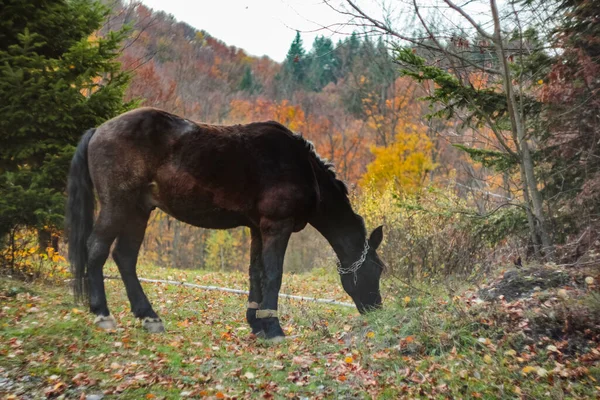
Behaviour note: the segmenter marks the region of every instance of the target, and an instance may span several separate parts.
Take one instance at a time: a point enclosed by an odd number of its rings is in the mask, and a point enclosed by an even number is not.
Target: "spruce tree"
[[[360,40],[356,32],[353,32],[350,36],[343,41],[339,41],[335,49],[336,59],[339,61],[336,69],[336,78],[341,79],[346,78],[348,74],[352,71],[355,59],[358,54],[360,47]]]
[[[121,72],[117,60],[120,42],[124,37],[124,31],[110,33],[104,37],[94,37],[94,32],[100,28],[107,11],[103,6],[90,0],[0,0],[0,240],[16,226],[34,227],[45,233],[61,227],[64,207],[64,194],[69,163],[78,140],[84,131],[126,110],[129,106],[123,103],[123,94],[128,81],[128,74]]]
[[[288,52],[286,58],[283,63],[282,73],[279,78],[283,85],[284,90],[289,94],[303,86],[305,82],[306,74],[306,61],[305,57],[306,53],[299,31],[298,30]]]
[[[311,52],[309,57],[310,61],[307,74],[310,87],[312,90],[319,91],[324,87],[331,82],[336,82],[337,78],[336,74],[338,69],[339,61],[335,52],[332,40],[323,36],[320,36],[315,38]]]
[[[255,80],[252,70],[249,66],[246,66],[245,70],[239,85],[239,90],[246,92],[250,94],[254,94],[261,91],[261,87],[260,83]]]

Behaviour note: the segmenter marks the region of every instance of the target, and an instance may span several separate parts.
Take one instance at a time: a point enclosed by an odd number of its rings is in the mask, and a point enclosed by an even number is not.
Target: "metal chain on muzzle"
[[[366,259],[367,254],[370,247],[367,239],[365,243],[364,249],[359,259],[346,268],[342,266],[340,261],[338,259],[337,266],[337,270],[340,275],[350,274],[354,274],[353,280],[355,285],[357,282],[357,276],[356,272],[361,268],[364,263]]]

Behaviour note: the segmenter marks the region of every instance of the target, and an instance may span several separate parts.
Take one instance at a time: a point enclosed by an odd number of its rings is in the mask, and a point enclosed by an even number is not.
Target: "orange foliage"
[[[306,117],[301,107],[297,105],[292,105],[287,99],[279,102],[263,99],[258,99],[254,101],[237,99],[233,99],[230,104],[231,108],[229,116],[232,121],[247,123],[257,121],[274,120],[286,126],[291,130],[295,132],[302,131],[306,124]]]
[[[489,74],[488,74],[483,71],[474,71],[469,74],[468,80],[475,89],[480,90],[484,88],[489,86]]]
[[[382,97],[380,93],[370,93],[363,101],[363,106],[365,114],[368,118],[369,126],[375,134],[376,144],[386,146],[392,143],[397,134],[406,130],[408,125],[413,124],[420,120],[423,114],[422,103],[417,101],[419,94],[416,86],[413,81],[406,77],[401,77],[396,80],[394,84],[390,87],[387,94]]]
[[[128,99],[137,98],[143,99],[143,105],[163,108],[167,108],[176,98],[176,83],[172,80],[166,79],[160,75],[156,68],[154,61],[150,61],[137,69],[135,74],[127,90],[127,95]],[[131,63],[132,60],[125,58],[124,62]]]

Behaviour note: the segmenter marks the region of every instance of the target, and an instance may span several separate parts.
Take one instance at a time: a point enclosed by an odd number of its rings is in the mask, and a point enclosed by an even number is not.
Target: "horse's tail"
[[[68,196],[66,212],[66,230],[68,237],[68,256],[74,281],[73,287],[76,301],[87,301],[89,294],[86,269],[88,255],[87,242],[92,231],[94,214],[95,202],[93,186],[88,165],[88,145],[96,129],[90,129],[82,137],[77,147],[71,163],[68,178]]]

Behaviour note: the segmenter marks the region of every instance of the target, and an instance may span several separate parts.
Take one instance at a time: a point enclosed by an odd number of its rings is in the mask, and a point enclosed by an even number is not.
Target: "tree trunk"
[[[45,229],[38,229],[38,238],[39,252],[45,253],[47,248],[52,248],[55,252],[59,252],[59,240],[58,236],[52,235],[52,231]]]
[[[536,258],[539,258],[541,254],[540,251],[540,245],[536,227],[534,215],[532,214],[531,207],[531,203],[527,183],[525,172],[522,164],[521,163],[520,168],[523,194],[526,206],[526,213],[531,239],[532,240],[534,253]]]
[[[503,45],[500,23],[496,0],[490,0],[491,7],[494,23],[494,44],[503,75],[504,85],[507,102],[507,107],[511,122],[511,128],[517,139],[517,145],[519,148],[520,161],[522,170],[522,179],[525,178],[524,183],[524,192],[528,191],[533,207],[533,213],[536,219],[534,226],[535,231],[539,232],[545,256],[551,258],[553,252],[553,248],[550,237],[547,230],[546,221],[543,208],[543,202],[541,194],[537,187],[537,181],[535,177],[533,161],[527,140],[523,121],[522,117],[518,111],[517,103],[512,85],[512,76],[507,62]]]
[[[179,258],[180,236],[180,230],[179,221],[173,221],[173,225],[174,233],[173,237],[172,254],[172,267],[175,268],[179,268]]]
[[[533,210],[536,220],[536,225],[538,229],[542,243],[544,256],[552,259],[553,247],[548,230],[543,208],[543,202],[541,194],[537,187],[537,181],[534,172],[534,167],[527,141],[523,137],[524,135],[519,137],[524,139],[521,144],[523,160],[523,166],[527,180],[527,184],[530,192],[533,206]]]

